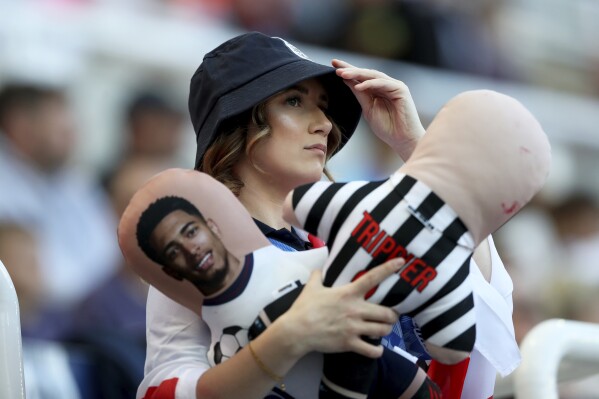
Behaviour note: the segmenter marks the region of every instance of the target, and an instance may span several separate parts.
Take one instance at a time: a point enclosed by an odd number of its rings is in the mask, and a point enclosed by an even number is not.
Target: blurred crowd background
[[[148,177],[168,167],[193,167],[195,140],[185,107],[189,80],[206,52],[235,34],[254,29],[289,40],[317,62],[327,63],[339,57],[359,66],[377,69],[408,83],[425,127],[445,101],[464,90],[482,88],[496,89],[519,99],[537,116],[552,141],[554,161],[548,184],[532,203],[494,236],[498,249],[514,281],[514,318],[518,342],[542,319],[561,318],[599,323],[599,45],[599,1],[592,0],[169,0],[0,0],[0,257],[12,277],[20,302],[27,398],[132,398],[142,374],[145,352],[145,296],[148,288],[125,267],[116,242],[116,223],[133,193]],[[350,143],[330,164],[337,180],[382,179],[402,164],[396,156],[361,124]],[[581,382],[561,384],[561,398],[595,398],[599,383],[593,377]]]

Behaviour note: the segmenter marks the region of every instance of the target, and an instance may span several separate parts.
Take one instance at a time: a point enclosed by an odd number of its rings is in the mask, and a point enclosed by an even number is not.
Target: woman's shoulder
[[[148,290],[148,294],[146,307],[147,321],[149,323],[155,319],[159,320],[166,319],[172,320],[176,319],[185,320],[202,320],[194,312],[170,298],[155,287],[150,285]]]

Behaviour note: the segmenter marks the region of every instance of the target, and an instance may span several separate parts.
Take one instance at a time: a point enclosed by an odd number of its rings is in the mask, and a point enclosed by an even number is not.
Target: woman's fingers
[[[358,91],[368,91],[375,95],[382,95],[390,100],[399,99],[403,98],[409,91],[408,87],[402,82],[397,80],[379,79],[372,79],[361,82],[356,82],[353,87]]]
[[[404,82],[390,77],[382,72],[376,70],[352,67],[352,65],[344,61],[334,59],[332,64],[338,68],[336,72],[350,88],[360,103],[364,112],[369,112],[373,106],[374,99],[379,97],[389,101],[402,100],[410,96],[408,87]],[[386,105],[384,109],[388,109]]]
[[[344,60],[336,59],[332,59],[332,61],[331,63],[333,67],[338,68],[354,68],[358,69],[359,68],[355,66]]]
[[[337,75],[347,80],[353,80],[361,82],[373,79],[381,79],[393,81],[394,80],[387,75],[379,71],[366,69],[356,68],[341,68],[337,70]]]
[[[351,64],[343,60],[337,59],[333,59],[331,63],[333,67],[338,68],[354,67]]]
[[[336,73],[348,86],[360,104],[365,118],[374,134],[396,151],[404,161],[408,159],[415,148],[416,144],[425,131],[420,119],[409,89],[403,81],[395,79],[377,70],[358,68],[343,60],[335,59],[331,63],[336,69]]]
[[[363,111],[366,112],[371,109],[373,99],[369,93],[355,89],[355,86],[360,82],[347,80],[342,80],[350,89],[358,101]]]
[[[322,280],[323,280],[322,276],[322,272],[320,269],[316,269],[311,272],[311,273],[308,280],[307,285],[312,285],[318,281],[318,285],[322,285]]]
[[[391,325],[398,321],[398,316],[396,312],[389,307],[378,304],[370,303],[366,301],[359,310],[359,315],[364,320],[372,321],[378,323],[383,323]]]
[[[333,60],[333,66],[337,68],[337,75],[345,79],[352,80],[362,81],[377,78],[381,79],[394,80],[386,74],[380,71],[372,69],[363,68],[359,68],[352,65],[344,61],[338,60]]]
[[[364,295],[394,273],[400,270],[401,267],[405,264],[405,260],[402,258],[395,258],[375,267],[368,271],[350,284],[351,289],[358,294]]]
[[[382,337],[387,335],[392,332],[393,324],[380,323],[370,322],[365,322],[362,327],[361,335],[371,337]]]
[[[370,358],[377,358],[383,355],[383,349],[382,345],[374,345],[365,341],[361,337],[356,337],[349,342],[349,351],[351,351]]]
[[[379,357],[382,350],[379,346],[370,344],[364,341],[359,337],[366,336],[381,337],[388,334],[398,319],[397,313],[389,307],[364,301],[365,294],[401,268],[404,263],[403,259],[397,258],[369,270],[352,283],[331,288],[322,286],[322,272],[318,270],[313,271],[302,292],[289,311],[285,315],[286,320],[293,325],[292,330],[298,333],[298,338],[304,345],[303,351],[338,352],[353,351],[369,357]]]

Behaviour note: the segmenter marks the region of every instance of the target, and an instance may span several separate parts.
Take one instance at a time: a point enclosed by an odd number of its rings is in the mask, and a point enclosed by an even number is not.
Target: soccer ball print
[[[248,330],[239,326],[231,326],[223,329],[222,333],[219,340],[214,347],[214,363],[218,364],[231,357],[249,342],[248,337]]]

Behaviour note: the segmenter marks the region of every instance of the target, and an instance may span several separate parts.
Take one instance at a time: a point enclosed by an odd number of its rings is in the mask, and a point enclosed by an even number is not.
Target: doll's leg
[[[351,352],[340,353],[324,354],[323,377],[321,381],[319,393],[319,399],[367,398],[371,386],[376,379],[379,366],[380,359],[373,359]],[[376,344],[380,339],[374,340],[362,337],[371,343]]]

